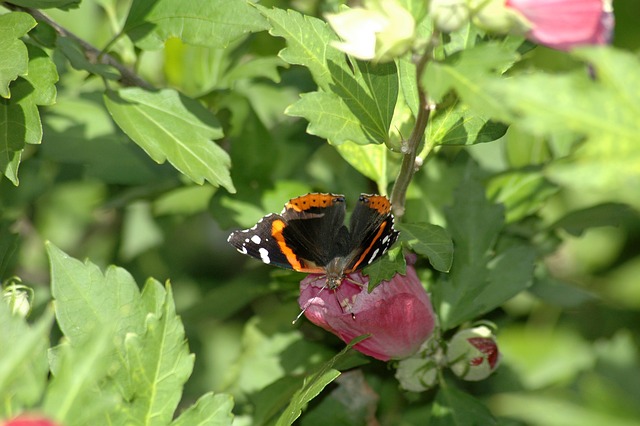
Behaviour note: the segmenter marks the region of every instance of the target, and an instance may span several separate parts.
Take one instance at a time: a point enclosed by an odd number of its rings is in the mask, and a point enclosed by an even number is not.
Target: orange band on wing
[[[285,209],[289,210],[290,209],[299,212],[301,212],[313,207],[319,207],[321,208],[333,206],[337,202],[344,201],[344,195],[325,193],[310,193],[290,200],[285,205]]]
[[[386,215],[390,213],[391,209],[391,204],[387,197],[379,195],[371,194],[372,195],[365,194],[361,194],[361,200],[364,196],[368,201],[367,207],[375,210],[382,215]]]
[[[301,263],[293,251],[287,245],[282,232],[285,227],[285,223],[281,220],[274,220],[272,223],[271,233],[273,237],[277,242],[281,251],[285,256],[287,260],[293,269],[297,271],[304,269]]]
[[[357,270],[360,264],[368,254],[371,250],[374,244],[378,241],[384,230],[386,228],[387,222],[383,222],[379,228],[378,231],[375,236],[371,241],[371,244],[367,248],[361,255],[357,261],[352,268],[348,271],[346,272],[352,272]]]

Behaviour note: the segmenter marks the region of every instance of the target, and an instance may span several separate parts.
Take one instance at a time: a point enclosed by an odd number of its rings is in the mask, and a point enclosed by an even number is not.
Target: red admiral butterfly
[[[344,225],[345,213],[345,196],[336,194],[312,193],[288,200],[281,214],[270,214],[264,217],[252,228],[233,232],[227,239],[239,252],[261,260],[265,263],[300,272],[326,274],[326,286],[334,290],[341,284],[344,275],[357,271],[379,259],[397,240],[399,233],[394,227],[390,201],[385,196],[361,194],[350,220],[349,229]]]

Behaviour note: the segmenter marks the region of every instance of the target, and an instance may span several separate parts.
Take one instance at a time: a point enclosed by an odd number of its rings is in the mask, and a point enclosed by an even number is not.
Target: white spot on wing
[[[251,237],[251,241],[256,244],[260,244],[261,243],[261,239],[260,236],[256,235],[254,235]]]
[[[269,264],[270,262],[269,254],[267,250],[264,248],[259,248],[259,252],[261,259],[264,263]]]
[[[379,248],[376,248],[376,249],[373,253],[368,262],[368,264],[370,264],[375,260],[376,260],[378,252],[379,252]]]
[[[389,239],[389,235],[387,235],[383,238],[382,243],[383,244],[387,244],[387,243]]]
[[[247,254],[247,250],[245,246],[244,245],[240,248],[237,248],[237,251],[241,253],[246,255]]]

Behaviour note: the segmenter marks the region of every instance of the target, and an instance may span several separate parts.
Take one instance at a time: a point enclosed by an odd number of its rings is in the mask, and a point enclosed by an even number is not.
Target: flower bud
[[[415,21],[410,12],[405,9],[395,0],[370,0],[365,3],[366,8],[357,7],[345,10],[337,14],[327,14],[326,19],[338,35],[342,38],[343,42],[332,42],[334,47],[358,59],[365,60],[373,60],[381,62],[390,61],[406,52],[412,47],[415,34]]]
[[[530,29],[530,24],[523,16],[512,9],[506,6],[505,0],[469,0],[469,5],[472,15],[474,24],[485,30],[497,33],[514,33],[523,34]]]
[[[29,298],[32,291],[31,289],[23,285],[13,283],[2,290],[2,298],[9,306],[12,314],[20,316],[24,318],[30,313],[31,307]]]
[[[452,371],[459,377],[468,381],[477,381],[485,379],[498,367],[500,356],[495,338],[490,328],[486,326],[479,326],[469,329],[465,329],[458,332],[454,335],[448,345],[447,354],[447,360]]]
[[[429,12],[436,28],[445,33],[456,31],[469,22],[469,10],[466,0],[432,0],[429,5]]]
[[[370,337],[357,344],[354,348],[364,354],[383,361],[406,358],[414,354],[433,332],[435,324],[435,318],[428,295],[422,286],[413,267],[408,264],[406,275],[397,274],[389,281],[384,281],[369,294],[368,289],[368,278],[359,273],[352,273],[344,278],[341,285],[334,291],[326,289],[324,276],[312,274],[301,281],[299,304],[310,321],[348,342],[359,335],[370,334]]]
[[[423,344],[418,352],[409,358],[399,361],[395,376],[403,389],[415,392],[421,392],[434,387],[437,382],[438,372],[442,363],[443,354],[436,340],[433,336]]]

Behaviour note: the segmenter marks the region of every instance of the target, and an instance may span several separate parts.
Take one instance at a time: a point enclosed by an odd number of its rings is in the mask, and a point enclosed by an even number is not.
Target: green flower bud
[[[447,33],[456,31],[468,23],[469,19],[469,9],[466,0],[432,0],[429,5],[430,9],[430,14],[435,25],[440,31]]]
[[[29,314],[31,309],[30,298],[32,291],[31,289],[23,285],[13,283],[2,290],[2,299],[9,305],[12,314],[20,316],[24,318]]]
[[[454,335],[449,343],[447,351],[447,360],[452,371],[459,377],[468,381],[478,381],[486,378],[495,371],[499,364],[500,356],[495,338],[491,329],[486,326],[480,326],[469,329],[465,329],[460,331]]]
[[[403,389],[415,392],[421,392],[434,387],[437,383],[439,370],[444,358],[443,352],[439,345],[436,337],[433,336],[423,343],[419,351],[412,356],[403,360],[399,361],[395,376]]]
[[[505,0],[469,0],[469,6],[474,24],[485,30],[502,34],[507,33],[514,33],[525,34],[529,29],[531,25],[526,18],[511,8],[507,7]]]

